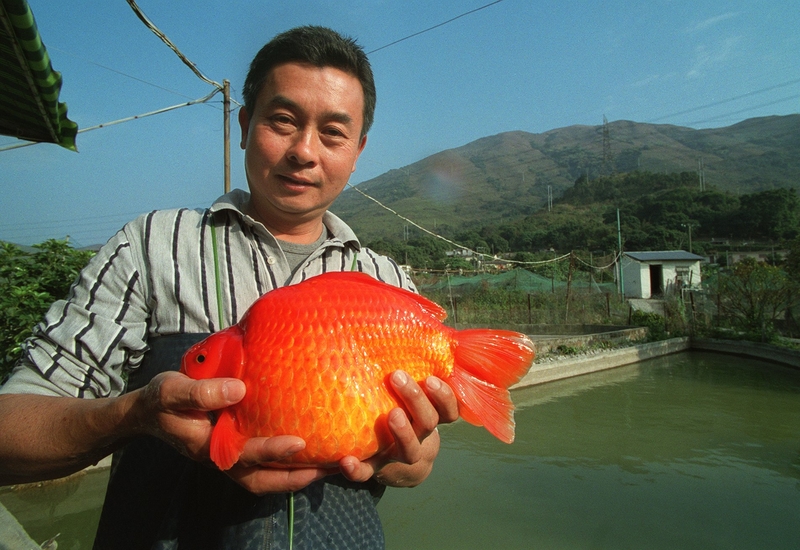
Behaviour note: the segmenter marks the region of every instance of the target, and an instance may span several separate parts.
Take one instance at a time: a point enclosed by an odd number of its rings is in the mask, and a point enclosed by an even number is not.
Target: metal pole
[[[223,100],[224,122],[224,193],[230,192],[231,183],[230,178],[230,93],[230,83],[227,79],[223,81]]]
[[[624,289],[623,274],[622,263],[623,257],[622,248],[621,231],[621,227],[619,209],[615,212],[617,213],[618,238],[619,260],[619,284],[621,299],[624,300]]]

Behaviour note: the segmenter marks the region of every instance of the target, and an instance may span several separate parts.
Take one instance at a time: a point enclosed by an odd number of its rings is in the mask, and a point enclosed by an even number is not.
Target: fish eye
[[[196,358],[196,362],[201,363],[203,363],[205,360],[205,355],[201,354],[199,354]]]

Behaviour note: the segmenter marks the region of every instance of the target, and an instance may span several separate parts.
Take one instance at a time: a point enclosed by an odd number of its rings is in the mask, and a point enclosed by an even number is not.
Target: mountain
[[[425,227],[446,234],[490,224],[518,220],[548,205],[548,192],[556,199],[582,175],[588,173],[590,178],[613,172],[697,172],[701,162],[705,185],[736,193],[749,193],[781,187],[800,188],[800,114],[749,119],[729,127],[698,130],[685,127],[618,121],[598,126],[575,125],[538,134],[514,131],[482,138],[461,147],[444,151],[359,184],[357,188],[404,216]],[[347,189],[330,209],[349,223],[364,242],[383,237],[402,238],[408,224],[353,189]]]

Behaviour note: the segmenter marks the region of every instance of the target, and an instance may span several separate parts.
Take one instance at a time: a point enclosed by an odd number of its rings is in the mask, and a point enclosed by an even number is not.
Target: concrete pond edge
[[[534,363],[526,375],[510,389],[515,389],[554,381],[623,366],[649,359],[686,351],[706,351],[751,358],[772,362],[800,370],[800,351],[773,345],[737,340],[681,337],[660,341],[633,345],[621,348],[584,355],[559,357],[547,362]]]

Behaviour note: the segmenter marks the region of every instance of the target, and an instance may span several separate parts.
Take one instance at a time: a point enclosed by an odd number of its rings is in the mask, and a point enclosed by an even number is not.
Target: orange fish
[[[214,334],[192,347],[183,357],[181,371],[192,378],[234,377],[243,380],[248,391],[242,401],[219,412],[211,438],[210,457],[224,471],[237,462],[247,439],[258,436],[294,435],[305,439],[306,447],[281,463],[291,465],[332,466],[349,454],[363,461],[393,443],[386,419],[389,412],[399,406],[387,381],[391,373],[401,368],[419,382],[433,375],[450,385],[458,400],[460,417],[473,424],[484,427],[499,439],[510,444],[514,438],[513,406],[508,389],[526,373],[535,357],[533,343],[521,333],[485,329],[457,330],[441,324],[447,315],[440,306],[417,294],[392,286],[359,272],[336,272],[313,277],[301,283],[272,291],[257,299],[238,324]]]

